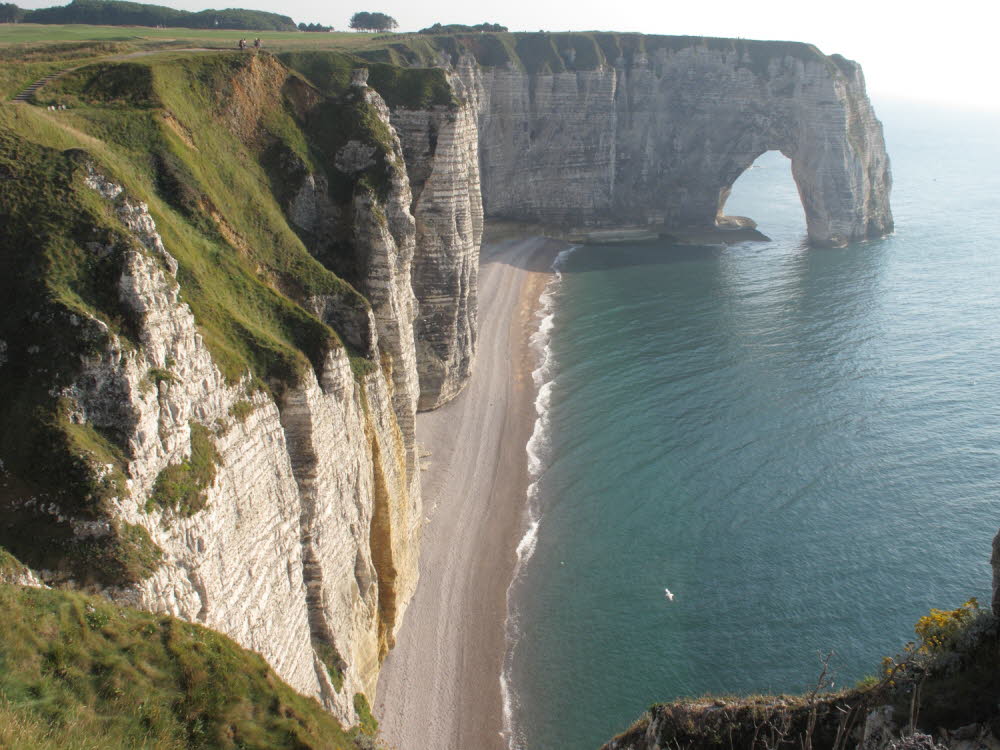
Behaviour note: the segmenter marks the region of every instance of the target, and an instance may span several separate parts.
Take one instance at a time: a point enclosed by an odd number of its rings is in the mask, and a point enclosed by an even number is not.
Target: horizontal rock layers
[[[655,224],[670,229],[714,227],[733,182],[766,150],[779,150],[790,158],[805,212],[810,240],[819,245],[836,245],[882,236],[893,229],[889,198],[891,180],[881,127],[868,100],[860,66],[837,55],[828,57],[806,44],[647,37],[644,49],[606,48],[587,67],[576,63],[577,53],[554,42],[561,71],[535,70],[525,56],[502,65],[485,66],[469,51],[442,60],[463,81],[466,98],[478,108],[482,191],[486,215],[564,226]]]
[[[81,375],[61,393],[75,421],[118,436],[125,445],[126,488],[113,499],[112,520],[145,530],[161,556],[151,575],[137,583],[104,589],[112,598],[150,610],[166,612],[219,630],[264,656],[292,687],[316,698],[347,723],[356,723],[354,694],[374,695],[379,665],[392,644],[415,585],[422,516],[414,428],[418,392],[414,330],[415,303],[410,278],[416,232],[400,146],[390,128],[389,174],[384,190],[358,189],[351,200],[353,244],[361,261],[359,285],[372,306],[366,314],[333,295],[309,299],[313,314],[344,327],[346,340],[375,363],[356,373],[344,346],[328,350],[321,364],[271,394],[256,388],[249,377],[236,384],[226,380],[203,341],[176,279],[178,265],[165,246],[145,205],[130,199],[122,188],[92,169],[86,183],[106,199],[134,246],[124,251],[123,273],[117,281],[118,295],[132,322],[138,348],[123,342],[96,318],[80,324],[104,329],[103,344],[83,361]],[[201,462],[207,450],[212,469],[196,508],[163,507],[151,501],[168,470]],[[388,110],[375,92],[363,86],[357,93],[388,129]],[[337,168],[350,177],[352,161],[337,157]]]
[[[623,43],[612,56],[606,44],[590,67],[579,64],[576,49],[553,42],[562,71],[532,70],[531,59],[511,52],[505,61],[486,59],[478,39],[465,39],[459,50],[427,62],[446,68],[457,104],[419,110],[397,105],[390,116],[402,142],[413,195],[413,213],[417,222],[417,248],[413,268],[413,287],[420,305],[416,325],[421,410],[434,408],[458,393],[471,371],[475,348],[476,267],[483,215],[563,228],[634,225],[670,229],[703,229],[726,223],[722,212],[733,183],[764,151],[779,150],[790,158],[804,209],[810,241],[818,245],[838,245],[885,235],[893,229],[889,198],[891,178],[881,127],[868,100],[860,66],[837,55],[827,57],[807,44],[649,37],[646,50],[636,51]],[[518,39],[549,43],[549,35],[518,35]]]
[[[480,185],[478,111],[474,90],[468,90],[457,75],[448,78],[461,103],[454,106],[438,106],[425,110],[396,109],[390,117],[401,141],[413,196],[413,209],[417,230],[417,251],[413,269],[413,290],[419,302],[419,312],[415,327],[420,385],[419,409],[434,409],[458,394],[470,375],[475,354],[478,260],[483,228],[483,210]]]

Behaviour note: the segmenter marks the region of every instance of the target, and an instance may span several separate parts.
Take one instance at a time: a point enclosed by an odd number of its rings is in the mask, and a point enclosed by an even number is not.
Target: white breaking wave
[[[539,481],[548,465],[550,457],[550,411],[552,394],[556,381],[555,374],[556,364],[551,347],[551,336],[554,326],[556,300],[562,279],[561,270],[569,257],[579,246],[574,246],[560,252],[555,258],[551,267],[554,273],[539,298],[538,329],[530,336],[530,343],[536,354],[538,365],[532,372],[532,379],[536,388],[535,408],[536,416],[532,434],[526,446],[528,472],[531,480],[527,490],[526,517],[526,529],[516,549],[516,560],[513,578],[507,589],[507,612],[505,625],[506,649],[500,680],[503,709],[503,735],[510,750],[524,750],[523,739],[513,726],[513,715],[518,702],[510,686],[514,651],[519,635],[519,613],[512,600],[512,592],[521,576],[524,566],[532,556],[536,547],[541,517],[539,505]]]

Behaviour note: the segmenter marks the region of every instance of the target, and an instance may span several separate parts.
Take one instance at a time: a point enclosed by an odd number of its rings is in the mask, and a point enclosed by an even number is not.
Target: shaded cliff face
[[[483,212],[479,172],[478,97],[475,89],[467,89],[463,79],[439,69],[404,69],[376,62],[358,73],[358,82],[366,82],[389,104],[391,122],[403,149],[397,164],[405,170],[410,192],[408,208],[416,225],[409,273],[415,298],[413,328],[419,389],[418,409],[434,409],[459,393],[471,373],[475,354],[478,262],[483,225]],[[310,174],[288,208],[294,223],[306,233],[306,242],[319,258],[325,257],[336,243],[336,226],[342,222],[333,206],[314,199],[316,178]],[[351,62],[334,52],[284,54],[283,61],[308,77],[321,91],[332,93],[342,90]],[[351,267],[341,272],[371,298],[372,292],[363,281],[356,281]],[[352,248],[364,247],[369,240],[351,237]]]
[[[836,245],[885,235],[893,226],[889,202],[891,180],[881,127],[868,101],[860,66],[839,56],[826,56],[808,44],[606,34],[507,34],[436,39],[439,57],[417,56],[407,62],[444,64],[456,72],[478,108],[483,199],[487,215],[568,227],[622,224],[660,225],[667,229],[714,227],[734,180],[764,151],[779,150],[790,158],[806,216],[810,241],[822,245]]]

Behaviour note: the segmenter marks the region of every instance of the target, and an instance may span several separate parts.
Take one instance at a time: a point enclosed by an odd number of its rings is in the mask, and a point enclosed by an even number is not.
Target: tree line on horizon
[[[317,23],[295,23],[290,17],[269,12],[243,9],[207,10],[195,12],[179,10],[163,6],[119,0],[72,0],[68,5],[33,10],[21,8],[14,3],[0,3],[0,23],[80,24],[119,26],[182,27],[180,28],[325,32],[333,31],[333,27]],[[357,31],[380,32],[392,31],[398,27],[397,20],[385,13],[364,11],[353,14],[348,27]],[[416,32],[420,34],[437,34],[509,31],[506,26],[487,22],[475,25],[437,23]]]
[[[488,22],[475,25],[451,24],[442,25],[441,23],[436,23],[429,27],[420,30],[416,33],[423,34],[438,34],[461,33],[484,32],[507,32],[509,29],[505,26]]]
[[[356,12],[350,19],[349,28],[359,31],[380,32],[392,31],[398,27],[396,19],[382,12],[365,12]],[[424,34],[470,33],[475,32],[507,32],[508,28],[499,24],[483,23],[475,25],[453,24],[444,25],[439,22],[420,30],[416,33]]]
[[[398,27],[396,19],[382,12],[365,12],[356,12],[351,18],[349,22],[349,28],[359,31],[378,32],[390,31]]]
[[[67,5],[32,10],[20,8],[14,3],[0,4],[0,23],[79,24],[120,26],[162,26],[204,29],[295,31],[299,29],[290,17],[269,12],[244,9],[206,10],[195,12],[179,10],[162,6],[117,0],[73,0]]]

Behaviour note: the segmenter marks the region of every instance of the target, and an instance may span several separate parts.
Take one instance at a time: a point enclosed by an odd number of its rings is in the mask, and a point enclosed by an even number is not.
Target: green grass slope
[[[103,599],[69,592],[0,584],[0,745],[11,750],[89,750],[98,748],[176,750],[199,748],[282,750],[350,750],[371,745],[370,737],[359,729],[347,731],[313,699],[302,697],[281,681],[259,655],[243,649],[222,634],[169,617],[113,606]]]

